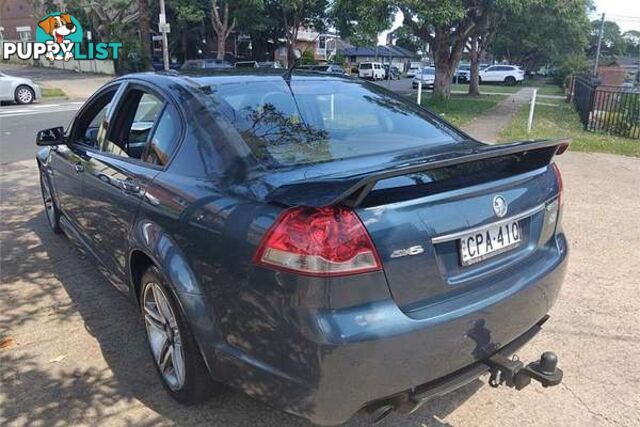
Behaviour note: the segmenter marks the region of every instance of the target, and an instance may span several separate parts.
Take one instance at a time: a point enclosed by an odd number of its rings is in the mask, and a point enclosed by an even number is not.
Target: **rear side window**
[[[167,104],[159,119],[158,123],[152,136],[144,151],[141,159],[145,162],[162,166],[168,163],[169,160],[176,148],[179,137],[179,117],[177,112],[171,104]]]
[[[267,167],[274,168],[322,162],[388,152],[402,152],[407,150],[427,148],[458,141],[455,134],[436,122],[410,103],[387,95],[375,87],[369,87],[359,82],[315,80],[292,81],[290,89],[283,79],[265,81],[250,81],[217,85],[214,95],[219,115],[230,123],[258,160]]]

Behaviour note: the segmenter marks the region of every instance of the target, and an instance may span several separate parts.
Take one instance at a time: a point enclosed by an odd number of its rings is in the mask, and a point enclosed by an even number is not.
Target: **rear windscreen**
[[[289,87],[284,79],[225,83],[213,86],[214,104],[220,116],[232,125],[261,164],[272,168],[324,162],[387,152],[398,152],[452,143],[459,138],[455,133],[418,108],[413,103],[387,95],[384,91],[357,81],[320,79],[297,81],[293,78]]]
[[[372,64],[365,63],[360,65],[360,69],[367,70],[365,69],[370,69],[372,68]]]

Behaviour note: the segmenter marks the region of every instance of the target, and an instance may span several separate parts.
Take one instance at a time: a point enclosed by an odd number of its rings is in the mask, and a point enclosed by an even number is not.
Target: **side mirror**
[[[61,145],[65,143],[64,132],[64,128],[60,126],[61,127],[56,127],[42,130],[37,133],[36,145],[41,146],[52,146]]]

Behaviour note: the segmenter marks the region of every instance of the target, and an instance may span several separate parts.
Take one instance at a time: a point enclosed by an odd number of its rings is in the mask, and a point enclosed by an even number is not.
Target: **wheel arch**
[[[160,225],[154,222],[145,220],[134,225],[131,237],[131,242],[128,259],[130,292],[139,307],[142,279],[145,271],[152,266],[156,267],[171,290],[190,327],[205,363],[210,373],[214,374],[215,352],[216,346],[221,339],[216,323],[211,304],[207,303],[207,299],[185,255],[178,245]]]

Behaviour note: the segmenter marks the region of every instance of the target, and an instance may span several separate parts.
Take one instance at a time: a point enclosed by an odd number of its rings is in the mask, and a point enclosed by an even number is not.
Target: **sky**
[[[592,20],[600,19],[601,14],[605,12],[605,19],[609,21],[613,21],[617,23],[623,32],[631,30],[636,30],[640,31],[640,0],[594,0],[596,10],[589,15]],[[378,37],[378,42],[382,45],[386,44],[386,36],[388,32],[394,30],[402,25],[403,16],[400,11],[395,17],[394,22],[390,30],[380,33]]]

